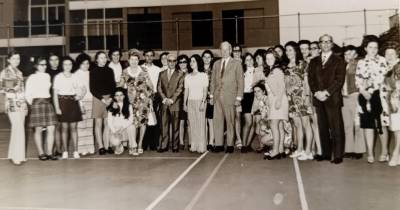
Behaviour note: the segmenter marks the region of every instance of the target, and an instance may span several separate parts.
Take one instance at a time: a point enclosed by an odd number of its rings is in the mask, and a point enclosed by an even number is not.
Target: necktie
[[[221,79],[223,77],[225,69],[225,59],[222,63],[221,75]]]
[[[327,59],[327,56],[325,55],[323,55],[322,60],[322,64],[324,65]]]
[[[170,69],[168,69],[168,81],[169,81],[172,75],[172,70]]]

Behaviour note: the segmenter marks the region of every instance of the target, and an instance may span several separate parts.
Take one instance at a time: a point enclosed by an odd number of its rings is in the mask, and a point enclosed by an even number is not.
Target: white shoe
[[[371,164],[374,163],[374,157],[372,156],[368,156],[367,160],[369,164],[370,162]]]
[[[131,154],[134,156],[139,156],[139,154],[138,149],[134,149],[133,153]]]
[[[243,146],[241,141],[239,140],[238,140],[235,142],[235,146],[239,149],[243,148],[241,147]]]
[[[138,153],[141,154],[145,153],[144,152],[143,149],[138,149]]]
[[[312,153],[306,154],[305,152],[303,153],[298,157],[297,158],[297,159],[302,161],[309,160],[313,160],[313,154]]]
[[[124,148],[122,144],[121,144],[115,148],[114,153],[114,154],[119,155],[123,153],[124,152]]]
[[[65,150],[62,154],[62,159],[68,159],[68,152],[66,151]]]
[[[385,155],[381,155],[379,158],[379,162],[385,162],[389,161],[389,155],[387,154]]]
[[[75,159],[79,159],[80,157],[79,153],[76,151],[74,151],[73,154],[73,158]]]
[[[136,150],[136,148],[129,148],[128,154],[131,155],[133,155]]]
[[[299,152],[297,149],[296,151],[289,156],[292,158],[296,158],[302,155],[303,153],[304,155],[304,151]]]

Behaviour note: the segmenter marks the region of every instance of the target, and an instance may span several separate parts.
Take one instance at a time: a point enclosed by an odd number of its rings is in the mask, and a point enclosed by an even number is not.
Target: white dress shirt
[[[254,72],[255,68],[253,67],[249,67],[245,73],[244,74],[244,93],[251,93],[252,91],[252,87],[254,75]]]
[[[108,66],[113,70],[114,74],[115,82],[118,83],[120,82],[122,73],[122,67],[119,61],[116,65],[114,62],[110,62]]]
[[[321,54],[321,58],[323,62],[323,64],[325,64],[332,54],[332,51],[331,51],[324,53],[323,51]]]
[[[159,75],[161,71],[161,69],[157,66],[153,64],[147,65],[149,64],[144,64],[141,66],[145,69],[147,69],[147,73],[148,73],[153,86],[153,92],[157,92],[157,85],[159,77]]]
[[[49,74],[41,72],[36,72],[28,77],[25,88],[25,97],[28,103],[31,104],[34,98],[49,98],[51,97],[50,93],[51,83],[51,79]]]

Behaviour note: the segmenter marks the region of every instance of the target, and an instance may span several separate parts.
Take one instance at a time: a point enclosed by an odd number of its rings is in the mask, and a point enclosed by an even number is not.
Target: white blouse
[[[202,100],[203,98],[203,89],[208,87],[209,83],[208,85],[209,82],[207,74],[203,72],[200,72],[195,75],[192,73],[186,75],[184,81],[184,88],[187,89],[188,89],[188,100]]]
[[[122,73],[122,64],[121,66],[120,62],[116,64],[112,62],[110,62],[108,66],[113,70],[114,74],[114,78],[116,83],[120,82]]]
[[[88,71],[84,71],[80,69],[78,69],[74,74],[77,79],[77,83],[82,87],[80,88],[84,88],[86,93],[83,98],[83,100],[92,100],[93,96],[90,91],[90,78],[89,80],[90,72]]]
[[[244,74],[244,93],[251,93],[252,91],[252,87],[254,75],[254,72],[255,68],[253,67],[249,67],[251,68],[248,68],[246,72]]]
[[[121,112],[123,104],[124,103],[118,103],[118,105],[120,109],[120,113],[114,116],[113,116],[111,112],[108,112],[107,122],[109,127],[112,132],[113,133],[117,132],[116,131],[125,129],[131,125],[133,125],[133,109],[131,105],[129,105],[129,109],[130,115],[128,119],[126,119],[124,115]]]
[[[70,77],[66,77],[64,73],[60,73],[55,76],[53,87],[55,91],[56,90],[59,96],[60,95],[75,95],[79,92],[79,88],[81,87],[78,82],[79,80],[76,76],[75,74],[71,74],[71,76]]]
[[[51,83],[51,79],[49,74],[41,72],[36,72],[28,77],[25,88],[25,95],[26,101],[30,104],[32,104],[33,99],[38,98],[49,98],[51,97],[50,93]]]

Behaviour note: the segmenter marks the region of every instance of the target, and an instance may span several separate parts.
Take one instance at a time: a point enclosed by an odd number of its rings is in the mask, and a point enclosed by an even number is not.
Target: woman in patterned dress
[[[379,134],[382,146],[381,147],[381,154],[378,161],[388,161],[389,158],[388,153],[388,133],[387,128],[389,124],[389,113],[387,101],[388,96],[388,92],[387,88],[384,84],[384,79],[388,69],[386,59],[378,54],[379,44],[379,39],[373,35],[364,36],[363,44],[362,45],[367,53],[365,57],[358,62],[356,72],[356,87],[360,90],[360,94],[358,100],[360,120],[360,126],[364,133],[364,137],[367,143],[368,157],[368,163],[374,163],[373,147],[374,137],[374,131],[377,130]]]
[[[395,146],[393,149],[392,156],[388,164],[389,166],[393,166],[400,165],[400,131],[397,125],[400,125],[400,117],[399,119],[400,113],[400,61],[398,53],[398,44],[388,44],[385,49],[385,58],[388,64],[389,72],[387,73],[386,84],[390,92],[388,97],[390,106],[389,105],[390,111],[390,130],[394,132]]]
[[[134,118],[134,123],[135,127],[139,129],[139,140],[137,144],[137,148],[134,148],[133,145],[136,145],[136,142],[129,142],[129,154],[135,156],[139,155],[143,153],[142,144],[145,132],[148,119],[148,114],[152,111],[153,107],[152,103],[151,96],[153,92],[153,87],[148,73],[142,69],[139,65],[140,56],[138,53],[131,51],[128,57],[129,67],[123,70],[122,77],[123,85],[127,88],[129,100],[133,108]],[[134,135],[136,140],[137,131],[136,129]]]
[[[78,123],[78,152],[83,155],[90,154],[94,154],[95,150],[94,144],[93,127],[93,117],[92,112],[93,100],[93,96],[90,91],[89,79],[90,81],[90,73],[89,71],[91,59],[89,55],[82,53],[76,59],[76,65],[79,69],[74,73],[79,80],[79,84],[82,85],[81,88],[80,94],[83,98],[80,100],[82,115],[83,120]]]
[[[11,131],[9,147],[8,154],[8,158],[16,165],[20,165],[24,161],[26,161],[25,154],[25,127],[24,129],[25,118],[27,114],[27,105],[25,101],[24,94],[24,81],[22,73],[18,68],[21,58],[19,52],[10,52],[7,57],[8,66],[0,72],[0,91],[5,92],[5,110],[8,116],[11,123]]]
[[[301,54],[298,46],[296,42],[291,41],[285,45],[286,53],[287,58],[288,58],[285,78],[286,90],[288,96],[289,102],[289,116],[293,122],[294,127],[297,141],[297,150],[290,156],[293,158],[297,158],[300,160],[312,160],[313,156],[311,152],[312,136],[312,131],[310,123],[310,117],[313,113],[312,109],[312,105],[309,99],[309,92],[306,91],[306,84],[304,81],[306,64],[301,58]],[[303,130],[305,131],[306,141],[306,147],[304,152],[303,140],[304,136]]]

